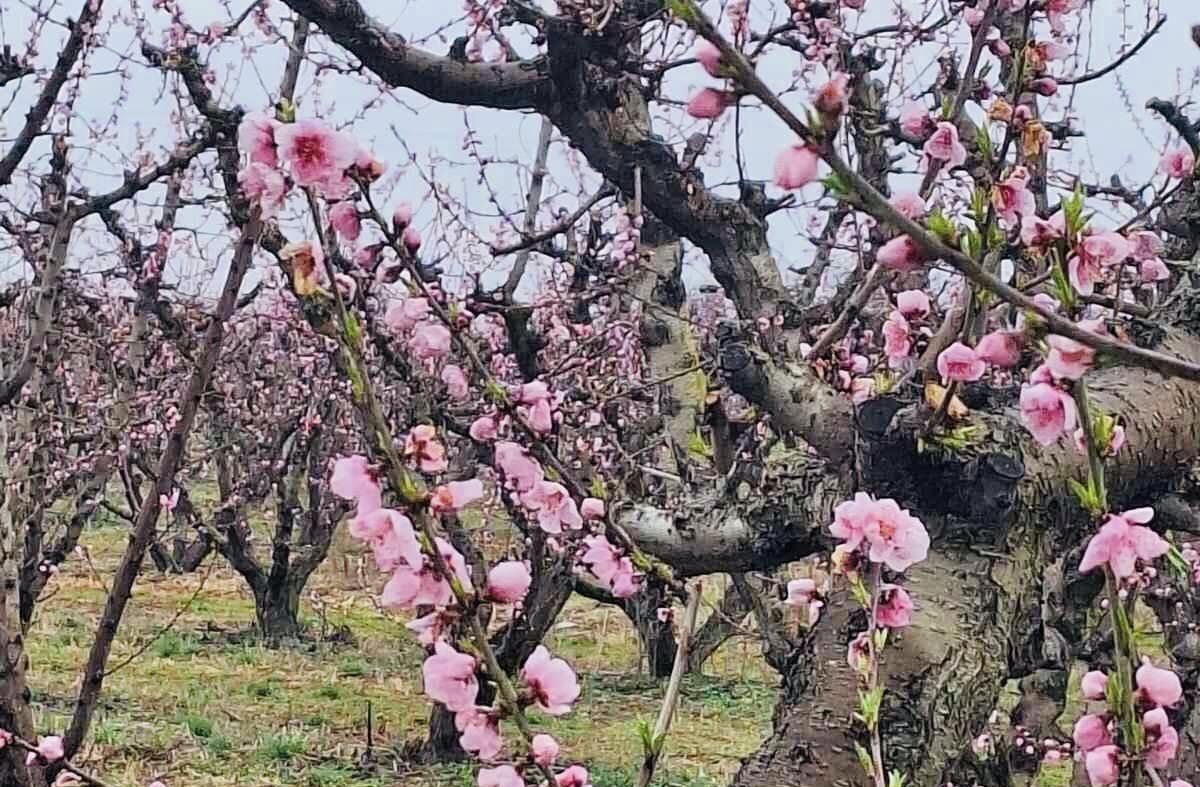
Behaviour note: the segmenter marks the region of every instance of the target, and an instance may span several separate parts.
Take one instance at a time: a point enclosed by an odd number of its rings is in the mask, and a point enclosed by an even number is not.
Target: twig
[[[663,700],[649,743],[649,747],[638,774],[637,787],[647,787],[653,779],[655,768],[662,754],[667,734],[680,697],[682,680],[687,668],[689,651],[694,630],[703,587],[698,581],[691,591],[685,611],[672,670]]]
[[[50,763],[73,774],[86,784],[90,784],[94,787],[113,787],[108,783],[73,764],[68,759],[62,759]],[[41,756],[38,747],[34,744],[18,736],[13,735],[9,745],[15,745],[29,752]]]
[[[1058,86],[1076,85],[1099,79],[1117,69],[1140,51],[1163,26],[1167,20],[1167,16],[1162,14],[1157,21],[1143,36],[1136,44],[1107,66],[1103,68],[1077,77],[1067,78],[1061,78],[1057,80]]]
[[[548,155],[554,128],[550,120],[543,116],[539,136],[526,204],[526,209],[523,233],[528,239],[537,225],[537,215],[541,200],[547,168]],[[532,244],[521,249],[506,279],[503,291],[506,301],[511,301],[524,276],[532,245],[537,244]]]
[[[556,236],[566,231],[576,223],[593,207],[602,200],[614,195],[616,191],[611,185],[606,183],[586,201],[578,207],[575,211],[547,229],[531,234],[521,240],[508,245],[491,246],[491,250],[494,255],[504,255],[535,247]]]

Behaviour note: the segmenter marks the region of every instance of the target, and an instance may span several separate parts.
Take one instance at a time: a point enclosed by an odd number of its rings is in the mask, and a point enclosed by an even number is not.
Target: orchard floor
[[[410,768],[396,754],[404,742],[421,737],[429,710],[420,693],[420,650],[396,617],[377,609],[372,600],[379,583],[344,571],[342,557],[334,554],[314,578],[301,612],[313,635],[347,627],[354,643],[314,640],[294,647],[270,651],[246,634],[254,619],[253,603],[243,582],[215,555],[196,574],[163,577],[150,566],[138,585],[120,630],[96,722],[80,762],[113,785],[143,786],[158,776],[170,787],[297,785],[305,787],[474,785],[466,766]],[[589,763],[595,787],[633,785],[640,749],[639,722],[655,718],[664,686],[639,672],[636,637],[621,612],[576,598],[547,641],[553,652],[570,659],[583,679],[583,694],[573,713],[562,719],[537,719],[538,727],[559,737],[566,757]],[[751,640],[731,640],[706,667],[705,675],[687,677],[658,785],[707,787],[727,784],[740,759],[754,749],[768,731],[776,684]],[[40,733],[61,732],[69,719],[81,666],[105,597],[105,585],[126,541],[123,528],[107,527],[85,533],[89,559],[72,558],[50,587],[51,596],[41,604],[29,639],[30,679]],[[368,707],[373,718],[373,757],[367,755]]]

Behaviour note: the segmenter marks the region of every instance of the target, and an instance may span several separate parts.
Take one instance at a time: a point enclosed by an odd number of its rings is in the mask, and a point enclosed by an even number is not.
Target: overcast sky
[[[356,78],[327,71],[314,83],[314,67],[305,66],[298,95],[299,112],[343,124],[390,164],[388,205],[405,198],[419,206],[418,221],[427,236],[425,255],[443,258],[448,272],[492,270],[492,281],[508,262],[492,260],[485,243],[508,226],[498,218],[495,199],[506,213],[521,209],[541,119],[533,115],[439,105],[407,90],[381,91]],[[1072,89],[1050,102],[1046,114],[1054,120],[1068,109],[1088,136],[1072,140],[1069,154],[1056,154],[1053,165],[1097,182],[1118,172],[1128,184],[1142,184],[1153,176],[1159,153],[1169,138],[1165,125],[1143,108],[1148,97],[1189,96],[1197,77],[1200,53],[1189,38],[1189,27],[1200,19],[1195,0],[1097,0],[1078,32],[1078,54],[1065,71],[1083,73],[1108,63],[1162,12],[1170,19],[1154,41],[1113,76]],[[143,65],[131,24],[124,20],[113,27],[78,100],[79,115],[73,127],[75,175],[95,191],[111,186],[123,163],[113,150],[144,151],[157,161],[179,136],[177,102],[160,73]],[[285,52],[279,42],[254,33],[200,49],[213,68],[222,102],[259,110],[273,101]],[[228,231],[192,208],[179,218],[188,247],[173,256],[166,276],[186,290],[208,290],[229,250]],[[446,25],[461,6],[443,0],[368,0],[364,5],[408,39],[436,52],[445,52],[463,25]],[[553,207],[572,208],[600,183],[579,157],[556,138],[542,219],[547,224]],[[780,122],[755,107],[743,112],[742,140],[748,177],[768,180],[775,152],[792,140]],[[812,212],[800,209],[773,216],[771,238],[783,267],[804,266],[812,250],[803,237],[811,227]],[[27,78],[18,89],[0,90],[0,149],[17,130],[37,84]],[[708,184],[735,181],[731,123],[721,125],[704,163]],[[18,52],[28,52],[30,11],[11,2],[0,3],[0,40]],[[183,4],[193,27],[228,21],[245,7],[208,0],[187,0]],[[946,42],[941,41],[903,61],[904,83],[923,88],[935,74],[934,60]],[[656,132],[677,145],[699,127],[674,106],[665,106],[656,115]],[[898,7],[917,9],[923,4],[895,0],[868,0],[868,10],[850,29],[863,29],[893,20]],[[794,52],[781,52],[761,67],[770,84],[783,88],[802,64]],[[698,67],[678,68],[666,86],[670,98],[683,102],[696,86],[711,83]],[[782,0],[753,0],[752,17],[756,29],[783,17]],[[314,58],[326,64],[348,63],[341,51],[318,34],[309,46]],[[45,31],[34,61],[43,69],[52,63],[62,31]],[[84,236],[72,247],[77,259],[92,259],[107,240]],[[149,228],[159,193],[151,191],[140,200],[140,224]],[[703,259],[692,259],[688,279],[694,285],[708,279]],[[52,16],[75,15],[81,0],[60,0]],[[162,15],[146,11],[155,27],[146,37],[162,43]],[[129,14],[130,3],[108,0],[105,15]],[[24,267],[0,256],[0,276],[8,278]],[[480,156],[492,162],[483,169],[464,147],[469,133]],[[807,96],[802,88],[786,97],[797,108]],[[285,18],[285,6],[272,2],[272,18]],[[88,128],[102,130],[102,142],[89,140]],[[436,183],[444,198],[433,200],[428,183]],[[16,186],[8,198],[28,205]],[[518,50],[532,52],[529,42],[515,40]],[[44,160],[47,145],[39,143],[34,154]],[[808,78],[820,82],[824,73],[818,70]],[[715,14],[720,2],[705,4]],[[893,81],[890,96],[901,96]]]

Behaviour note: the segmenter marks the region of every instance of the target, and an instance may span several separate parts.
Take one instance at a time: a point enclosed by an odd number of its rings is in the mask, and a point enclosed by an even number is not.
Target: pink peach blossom
[[[877,262],[886,267],[901,272],[910,272],[919,269],[925,262],[924,256],[911,237],[907,235],[901,235],[885,243],[876,253]]]
[[[555,777],[556,787],[591,787],[590,776],[587,770],[581,766],[573,764]]]
[[[711,76],[716,77],[720,77],[720,63],[721,55],[720,50],[706,39],[700,39],[697,44],[694,52],[694,56],[700,63],[706,72]]]
[[[830,531],[833,536],[844,541],[847,548],[854,549],[858,547],[866,537],[866,524],[873,511],[875,503],[872,497],[864,492],[857,492],[853,499],[839,503],[834,509],[834,521],[830,527]]]
[[[330,490],[340,497],[355,501],[357,506],[357,514],[361,516],[380,508],[382,492],[366,457],[360,455],[338,456],[335,461],[330,479]]]
[[[1105,715],[1088,714],[1080,717],[1075,723],[1072,736],[1075,746],[1083,753],[1112,743],[1112,737],[1109,731],[1109,718]]]
[[[907,290],[897,294],[896,299],[897,309],[907,319],[920,319],[926,317],[932,308],[928,295],[923,290]]]
[[[393,214],[393,222],[397,231],[402,233],[412,222],[413,218],[413,210],[410,204],[406,202],[401,202],[395,208]]]
[[[687,103],[687,111],[690,116],[699,119],[715,119],[723,113],[731,100],[731,96],[725,92],[710,88],[703,88],[695,93]]]
[[[1048,383],[1039,383],[1023,386],[1020,396],[1020,412],[1022,421],[1037,442],[1044,446],[1053,444],[1063,432],[1069,432],[1075,428],[1077,412],[1073,399],[1062,390]]]
[[[848,110],[848,100],[847,89],[850,75],[842,72],[836,72],[831,75],[830,80],[821,86],[814,97],[814,106],[820,112],[827,115],[839,116]]]
[[[1093,670],[1086,673],[1083,677],[1081,683],[1081,691],[1085,699],[1090,700],[1103,700],[1106,696],[1108,677],[1104,672],[1097,670]]]
[[[1007,224],[1011,226],[1015,225],[1019,219],[1033,215],[1036,208],[1033,194],[1027,187],[1029,173],[1024,167],[1016,167],[1008,178],[993,187],[991,197],[992,204],[998,216]]]
[[[444,325],[429,323],[425,323],[416,328],[408,344],[410,350],[416,358],[423,360],[432,360],[444,357],[449,353],[451,344],[451,333]]]
[[[801,188],[817,178],[819,156],[810,146],[795,144],[784,148],[776,158],[774,169],[774,181],[777,186],[786,190],[793,190]]]
[[[503,475],[506,487],[521,494],[528,492],[537,484],[541,482],[544,476],[541,466],[531,458],[525,449],[515,443],[502,441],[496,444],[494,453],[496,465]]]
[[[1050,349],[1046,359],[1046,364],[1054,378],[1078,380],[1091,368],[1094,359],[1095,351],[1083,343],[1052,333],[1046,338]],[[1085,330],[1101,336],[1106,332],[1103,319],[1081,321],[1078,325]]]
[[[850,643],[847,650],[847,664],[854,671],[861,674],[865,669],[869,661],[870,645],[870,639],[866,631],[859,633]]]
[[[510,765],[504,765],[493,768],[481,768],[477,778],[478,787],[525,787],[525,782],[521,775]]]
[[[1022,222],[1021,235],[1022,244],[1036,248],[1047,248],[1065,236],[1065,219],[1061,211],[1050,220],[1046,220],[1034,215],[1027,215]],[[1055,219],[1061,219],[1056,223]]]
[[[902,215],[914,220],[924,216],[927,211],[926,202],[919,194],[911,191],[902,191],[895,194],[890,200],[890,204]]]
[[[950,168],[964,165],[967,155],[965,148],[960,141],[957,127],[952,123],[943,121],[938,123],[936,129],[933,134],[926,142],[923,149],[926,156],[930,159],[943,162]]]
[[[901,510],[895,500],[889,498],[876,501],[865,523],[865,533],[869,548],[869,559],[873,562],[882,563],[893,571],[902,572],[912,565],[927,558],[930,541],[927,531],[919,519],[910,515],[907,510]]]
[[[911,622],[914,606],[910,596],[902,587],[891,584],[883,584],[880,588],[879,603],[876,609],[876,621],[879,626],[893,629],[907,627]]]
[[[409,225],[403,230],[401,238],[403,244],[409,255],[416,255],[422,244],[423,240],[420,232],[415,225]]]
[[[1147,658],[1136,672],[1135,679],[1138,688],[1137,695],[1139,702],[1160,707],[1172,707],[1178,704],[1183,697],[1181,682],[1177,674],[1171,670],[1155,667]],[[1161,545],[1162,551],[1154,557],[1165,555],[1165,542]],[[1157,552],[1160,546],[1154,546],[1149,553]],[[1143,555],[1138,554],[1144,560],[1148,560]]]
[[[330,209],[329,214],[330,223],[337,234],[349,241],[354,242],[361,234],[361,224],[358,212],[353,202],[342,201],[334,204]]]
[[[273,169],[278,166],[278,161],[275,132],[280,125],[277,120],[262,113],[250,113],[245,116],[238,128],[238,147],[240,152],[246,154],[250,163],[258,163]]]
[[[412,329],[422,320],[428,316],[430,309],[428,299],[422,297],[395,300],[390,303],[384,317],[385,324],[391,329],[398,332],[405,332]]]
[[[303,119],[289,124],[280,124],[275,131],[275,138],[279,147],[279,156],[290,165],[293,177],[298,185],[318,187],[322,190],[336,188],[344,178],[345,170],[353,164],[359,150],[353,139],[346,134],[335,131],[321,121],[310,119]]]
[[[457,651],[450,644],[439,640],[434,647],[434,654],[425,659],[422,668],[425,694],[435,701],[440,702],[449,710],[456,713],[474,708],[479,687],[476,675],[476,661],[474,657]]]
[[[975,350],[960,342],[956,342],[940,353],[937,359],[937,367],[943,382],[956,381],[961,382],[978,381],[986,371],[986,363],[979,358]]]
[[[545,646],[539,645],[526,661],[521,671],[521,679],[530,688],[536,705],[544,712],[550,715],[558,716],[568,713],[581,692],[575,673],[565,661],[559,658],[552,658]]]
[[[560,749],[558,742],[551,736],[546,734],[538,734],[533,737],[530,747],[534,762],[539,766],[548,768],[553,765],[559,755]]]
[[[909,323],[899,311],[893,311],[882,326],[882,333],[885,341],[884,346],[884,351],[892,368],[898,367],[910,355],[912,348],[912,342],[910,334]]]
[[[481,760],[492,760],[498,755],[502,747],[498,718],[484,709],[472,708],[457,712],[455,718],[455,724],[460,734],[460,744],[465,751],[475,753]]]
[[[453,401],[462,401],[470,397],[469,384],[466,374],[460,366],[453,364],[448,364],[443,368],[440,378],[447,388],[447,394]]]
[[[983,336],[975,348],[978,357],[987,363],[998,368],[1010,368],[1016,365],[1020,361],[1023,339],[1023,335],[1019,332],[998,330]]]
[[[1118,758],[1119,749],[1114,745],[1105,745],[1093,749],[1085,755],[1085,768],[1092,787],[1103,787],[1117,783],[1120,773],[1120,766]]]
[[[460,510],[470,505],[483,497],[484,493],[483,482],[477,478],[464,481],[455,481],[436,487],[431,494],[430,503],[430,509],[435,513],[441,513]]]
[[[603,501],[597,498],[591,497],[586,497],[580,505],[580,513],[585,520],[597,521],[603,519],[605,515],[605,505]]]
[[[427,473],[437,473],[445,471],[448,466],[445,448],[437,436],[436,428],[427,424],[420,424],[411,429],[406,437],[404,448],[404,455],[409,458],[416,459],[421,470]]]
[[[1142,725],[1146,733],[1148,746],[1144,752],[1147,764],[1154,768],[1163,769],[1168,767],[1177,754],[1179,742],[1179,736],[1177,731],[1170,723],[1165,710],[1161,707],[1157,707],[1144,714],[1142,721]]]
[[[1189,148],[1180,147],[1169,150],[1165,153],[1160,163],[1159,171],[1171,178],[1180,179],[1191,176],[1195,168],[1195,156]]]
[[[919,140],[924,140],[934,130],[935,125],[926,108],[917,102],[909,102],[902,107],[899,117],[899,124],[902,132],[909,137]]]
[[[522,600],[528,591],[531,583],[531,578],[527,565],[522,561],[506,561],[499,563],[490,570],[488,575],[487,590],[488,597],[497,602],[507,604],[513,604]]]
[[[496,439],[498,435],[497,425],[495,419],[490,416],[481,416],[474,421],[469,428],[469,434],[472,439],[481,442],[489,442]]]
[[[557,482],[541,481],[521,496],[521,501],[526,508],[536,512],[539,526],[544,532],[556,535],[562,533],[563,526],[574,530],[582,527],[583,521],[575,502],[565,487]]]
[[[286,195],[286,187],[283,177],[278,171],[258,162],[252,162],[238,173],[238,183],[248,199],[259,205],[262,217],[268,219],[275,217],[284,203]]]
[[[1122,579],[1134,574],[1137,559],[1149,563],[1165,554],[1169,549],[1169,544],[1156,533],[1143,524],[1153,519],[1153,508],[1138,508],[1116,515],[1109,515],[1105,523],[1089,542],[1079,567],[1080,573],[1087,573],[1107,563],[1116,577]],[[1146,673],[1149,679],[1157,675],[1151,669]]]

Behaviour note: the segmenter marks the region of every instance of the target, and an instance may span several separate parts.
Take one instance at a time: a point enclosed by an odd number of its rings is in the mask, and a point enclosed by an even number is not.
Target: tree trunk
[[[281,587],[269,587],[260,592],[255,593],[256,622],[259,634],[266,644],[274,646],[286,642],[296,640],[303,631],[299,619],[299,591],[293,587],[293,582],[284,582]]]
[[[670,605],[664,588],[656,583],[648,585],[634,597],[624,600],[621,607],[636,629],[645,656],[649,674],[656,678],[666,678],[671,674],[676,654],[677,646],[672,623],[658,620],[657,610]]]

